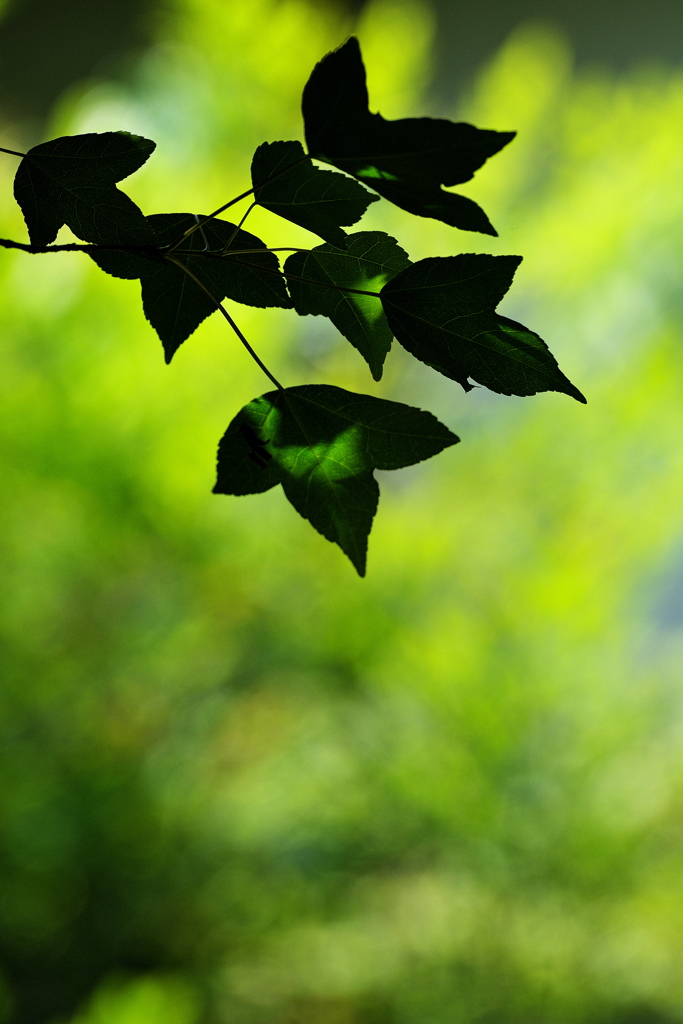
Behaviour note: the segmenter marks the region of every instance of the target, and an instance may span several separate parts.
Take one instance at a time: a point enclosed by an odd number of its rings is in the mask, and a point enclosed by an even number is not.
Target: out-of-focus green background
[[[431,408],[464,442],[413,470],[381,475],[382,500],[371,538],[367,580],[292,510],[279,490],[242,499],[211,496],[216,442],[235,412],[268,385],[216,316],[205,323],[165,368],[159,341],[143,319],[137,284],[105,277],[85,256],[0,253],[2,348],[0,380],[0,665],[0,1005],[7,1021],[89,1024],[664,1024],[683,1020],[683,138],[683,71],[652,57],[618,72],[593,61],[573,67],[571,44],[550,25],[526,21],[487,60],[445,113],[520,136],[462,189],[482,203],[501,233],[499,240],[464,234],[377,202],[362,225],[395,233],[413,258],[467,251],[522,254],[525,259],[503,310],[541,333],[590,402],[585,408],[558,394],[513,399],[458,388],[396,350],[378,387],[355,352],[321,319],[237,306],[238,323],[286,383],[327,382]],[[418,3],[372,0],[359,12],[295,0],[171,0],[138,23],[126,60],[84,68],[46,116],[41,92],[7,100],[3,144],[17,147],[60,134],[125,129],[156,139],[157,153],[124,187],[149,212],[208,211],[246,187],[251,153],[261,141],[301,137],[299,95],[314,62],[356,28],[367,63],[372,105],[389,117],[436,113],[431,70],[436,16]],[[2,156],[1,235],[26,237],[10,191],[16,160]],[[257,210],[248,226],[275,244],[305,244],[310,235]],[[21,6],[5,10],[10,40]]]

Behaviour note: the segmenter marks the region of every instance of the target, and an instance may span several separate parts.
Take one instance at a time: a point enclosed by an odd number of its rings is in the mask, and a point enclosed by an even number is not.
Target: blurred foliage
[[[24,119],[23,130],[27,137],[44,127],[54,101],[65,88],[103,67],[114,73],[117,64],[124,65],[130,52],[141,49],[152,41],[154,14],[166,0],[117,0],[116,4],[105,0],[62,0],[57,4],[49,0],[0,0],[0,108],[3,118]]]
[[[679,684],[683,631],[683,343],[683,139],[683,76],[651,70],[619,81],[596,73],[574,77],[562,41],[530,28],[512,37],[459,113],[483,127],[520,130],[518,140],[479,174],[469,193],[490,209],[502,238],[472,238],[378,202],[363,225],[397,232],[413,258],[468,249],[525,255],[505,314],[534,324],[590,401],[586,409],[554,393],[520,401],[458,388],[393,350],[381,388],[373,384],[361,359],[322,319],[239,307],[239,325],[288,385],[314,379],[430,406],[464,441],[432,462],[384,479],[367,580],[354,579],[342,554],[300,521],[277,491],[239,500],[212,496],[215,444],[236,410],[265,388],[258,371],[215,317],[204,323],[166,368],[158,340],[140,315],[137,285],[106,278],[84,256],[1,254],[3,347],[1,393],[0,792],[0,1006],[20,1024],[72,1018],[79,1024],[472,1024],[534,1020],[604,1024],[653,1024],[683,1020],[683,714]],[[179,0],[127,87],[94,82],[63,97],[48,135],[124,128],[158,140],[157,153],[130,183],[133,198],[152,211],[213,207],[245,187],[251,153],[261,141],[300,136],[298,96],[314,61],[344,38],[348,25],[302,0]],[[358,27],[375,103],[388,118],[415,113],[430,46],[430,21],[419,7],[373,0]],[[23,238],[24,226],[9,200],[14,166],[3,156],[3,236]],[[276,231],[275,217],[258,209],[250,228]],[[311,237],[283,224],[287,245]]]

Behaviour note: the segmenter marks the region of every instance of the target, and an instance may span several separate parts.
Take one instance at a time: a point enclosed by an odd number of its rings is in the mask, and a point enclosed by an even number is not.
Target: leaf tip
[[[352,554],[344,548],[342,549],[351,562],[359,577],[363,579],[366,575],[367,563],[367,544],[361,552],[356,552]]]
[[[560,371],[563,381],[564,386],[556,389],[558,391],[565,394],[574,399],[581,404],[587,405],[587,399],[579,389]]]
[[[327,55],[329,57],[335,54],[342,54],[351,56],[361,58],[361,50],[359,41],[357,36],[351,34],[347,40],[334,50]]]

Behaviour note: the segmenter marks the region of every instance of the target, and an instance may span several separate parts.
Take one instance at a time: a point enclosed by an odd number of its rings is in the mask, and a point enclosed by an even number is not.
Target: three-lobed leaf
[[[467,182],[490,156],[498,152],[513,139],[516,133],[483,130],[467,123],[454,123],[445,119],[418,118],[387,120],[380,115],[370,113],[365,71],[357,38],[351,37],[343,46],[329,54],[315,67],[304,89],[302,107],[308,151],[314,158],[330,163],[352,175],[403,209],[416,215],[434,218],[461,229],[497,235],[484,211],[470,199],[443,190],[442,185],[450,186]]]
[[[23,157],[15,177],[14,195],[22,210],[33,245],[42,247],[52,243],[63,224],[67,224],[76,236],[88,242],[118,245],[143,245],[155,243],[154,231],[140,209],[127,195],[116,188],[116,183],[136,171],[148,159],[156,144],[147,139],[124,132],[107,132],[61,137],[34,147]]]
[[[315,167],[299,141],[279,141],[260,145],[254,154],[251,170],[255,201],[268,210],[311,231],[335,246],[344,248],[346,235],[342,227],[356,223],[377,198],[351,178]]]
[[[276,255],[266,250],[265,244],[256,236],[228,222],[214,218],[206,221],[170,251],[152,250],[145,255],[130,252],[106,250],[94,251],[90,255],[102,269],[117,277],[140,278],[144,313],[162,341],[166,362],[170,362],[178,348],[217,307],[217,303],[226,298],[251,306],[291,308],[292,303],[287,292]],[[170,246],[182,239],[183,233],[204,219],[199,216],[184,214],[155,214],[148,218],[160,245]],[[205,292],[193,278],[197,278],[206,287]]]
[[[238,413],[221,439],[218,450],[217,480],[213,493],[239,495],[263,492],[280,483],[289,501],[324,537],[340,546],[361,576],[365,574],[367,543],[380,491],[372,473],[376,469],[397,469],[422,461],[460,440],[430,413],[398,403],[349,392],[330,385],[305,385],[271,392],[253,400]]]
[[[495,308],[510,286],[521,257],[461,254],[453,257],[424,259],[398,274],[382,288],[381,297],[388,323],[398,341],[417,358],[460,384],[466,391],[472,388],[469,378],[496,392],[507,395],[529,396],[544,391],[564,392],[584,404],[585,398],[563,373],[543,340],[522,325],[499,314]]]
[[[382,231],[351,233],[345,251],[328,244],[315,247],[312,251],[294,253],[285,261],[284,272],[296,311],[301,315],[323,315],[329,318],[366,360],[375,380],[381,379],[383,363],[392,343],[392,335],[379,296],[361,293],[378,291],[400,271],[411,265],[411,261],[395,239]]]

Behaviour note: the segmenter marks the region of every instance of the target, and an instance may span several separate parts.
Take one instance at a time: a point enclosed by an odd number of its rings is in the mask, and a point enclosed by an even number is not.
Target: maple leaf
[[[379,499],[379,488],[372,471],[396,469],[417,463],[458,442],[458,438],[431,414],[403,404],[354,393],[329,385],[304,385],[266,393],[245,406],[231,422],[219,445],[215,493],[240,495],[262,492],[280,483],[289,501],[324,537],[340,546],[361,576],[365,575],[367,540]]]
[[[295,253],[285,261],[284,271],[295,308],[300,315],[326,315],[367,361],[375,380],[381,379],[383,363],[392,343],[392,334],[379,297],[361,292],[376,292],[400,271],[411,265],[411,261],[395,239],[383,232],[357,232],[349,236],[346,250],[341,250],[330,245],[321,245],[307,252]]]
[[[102,244],[154,244],[154,232],[142,212],[131,199],[116,187],[116,182],[125,178],[142,166],[155,148],[155,142],[124,132],[107,132],[61,137],[39,145],[29,150],[22,160],[15,177],[14,194],[23,212],[32,245],[43,247],[53,242],[61,226],[66,223],[76,236],[86,241]]]
[[[379,199],[349,177],[315,167],[299,141],[281,141],[262,144],[254,154],[251,170],[255,202],[272,212],[315,233],[337,247],[344,247],[346,235],[342,227],[354,224],[362,217],[370,204]]]
[[[444,191],[442,185],[452,186],[470,180],[483,163],[510,142],[516,133],[483,130],[465,122],[455,123],[445,119],[419,118],[387,120],[379,114],[370,113],[365,71],[357,38],[353,37],[317,64],[304,88],[302,106],[307,146],[310,155],[344,170],[403,209],[416,215],[434,218],[459,228],[493,235],[497,233],[480,207],[468,198]]]
[[[381,297],[389,325],[398,341],[418,359],[459,383],[467,391],[472,388],[469,378],[500,394],[526,396],[545,391],[561,391],[583,403],[587,400],[562,372],[544,340],[522,325],[498,313],[495,308],[508,289],[522,257],[461,254],[453,257],[423,259],[398,274],[382,288]]]
[[[226,298],[251,306],[291,308],[292,304],[280,272],[278,259],[258,237],[226,221],[181,213],[151,215],[148,219],[160,244],[172,244],[181,239],[185,231],[202,221],[201,229],[193,232],[170,254],[175,263],[169,261],[163,251],[156,248],[145,254],[121,251],[94,251],[89,254],[103,270],[119,278],[140,278],[144,313],[163,343],[166,361],[170,362],[178,348],[194,331],[204,319],[216,310],[218,302]],[[183,266],[201,281],[215,301],[184,271]]]

